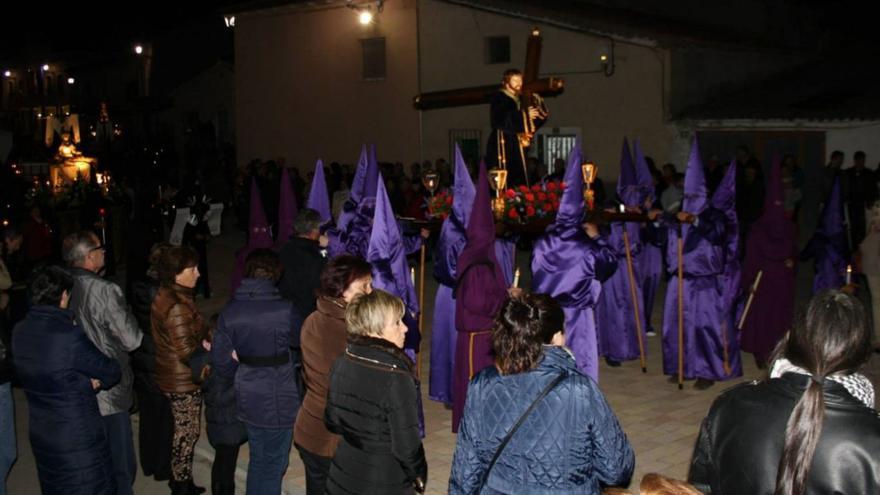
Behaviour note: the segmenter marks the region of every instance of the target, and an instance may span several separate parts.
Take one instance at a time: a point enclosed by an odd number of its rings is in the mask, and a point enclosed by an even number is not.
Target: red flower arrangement
[[[505,200],[505,219],[520,223],[528,223],[533,220],[551,217],[559,210],[559,193],[566,187],[563,181],[549,181],[542,184],[536,184],[530,187],[522,185],[514,189],[507,189],[504,194]]]
[[[442,220],[446,219],[451,213],[453,202],[453,196],[449,190],[444,189],[431,197],[427,198],[427,211],[429,218],[436,218]]]

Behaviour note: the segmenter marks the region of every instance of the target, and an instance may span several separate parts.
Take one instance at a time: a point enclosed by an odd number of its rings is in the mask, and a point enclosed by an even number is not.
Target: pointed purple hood
[[[313,178],[309,195],[305,206],[318,212],[324,225],[332,220],[329,196],[324,173],[323,162],[320,158],[316,164]]]
[[[456,329],[460,332],[484,331],[491,328],[495,315],[507,297],[506,280],[495,253],[495,228],[490,202],[489,184],[485,164],[481,163],[473,206],[466,230],[466,244],[457,261],[456,315]]]
[[[736,186],[736,161],[732,160],[711,199],[711,206],[727,214],[730,210],[735,212]]]
[[[285,166],[282,170],[280,185],[280,192],[278,218],[278,222],[277,243],[280,245],[286,243],[292,236],[294,232],[294,221],[298,211],[296,199],[289,177],[288,169]]]
[[[641,148],[638,140],[634,140],[633,145],[633,150],[636,180],[641,192],[639,204],[642,205],[650,198],[653,203],[654,190],[653,179],[644,154]]]
[[[380,180],[378,163],[376,156],[376,149],[375,145],[370,145],[369,149],[366,173],[363,186],[363,191],[361,196],[362,200],[368,198],[375,198],[377,194],[377,185]]]
[[[461,153],[458,143],[455,143],[455,163],[453,193],[453,202],[452,209],[453,213],[461,224],[466,226],[468,221],[476,192],[474,184],[469,175],[469,172]]]
[[[362,147],[355,173],[349,193],[349,200],[357,204],[361,200],[366,179],[368,164],[368,149],[365,143]]]
[[[366,259],[373,265],[373,287],[380,289],[401,298],[409,312],[414,313],[419,312],[418,300],[410,277],[406,254],[403,249],[403,241],[397,221],[395,217],[381,175],[377,179],[376,203]]]
[[[562,196],[554,225],[557,229],[565,227],[577,226],[579,228],[584,215],[583,178],[581,169],[582,153],[579,141],[570,153],[566,167],[564,178],[566,186],[562,194]]]
[[[269,248],[273,247],[273,240],[265,212],[262,203],[259,189],[255,178],[252,178],[251,185],[249,220],[249,230],[247,247],[252,249]]]
[[[684,195],[682,210],[696,215],[702,212],[707,206],[707,192],[702,161],[700,157],[698,142],[696,136],[693,140],[685,176]]]
[[[626,137],[624,137],[622,147],[619,175],[616,190],[621,201],[628,206],[638,206],[640,203],[640,189],[637,180],[635,167]]]

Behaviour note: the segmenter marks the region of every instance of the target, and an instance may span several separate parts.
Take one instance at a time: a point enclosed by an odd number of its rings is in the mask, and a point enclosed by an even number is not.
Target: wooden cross
[[[415,96],[413,102],[416,109],[425,110],[484,104],[489,103],[491,96],[499,90],[500,82],[489,85],[425,93]],[[523,85],[522,90],[524,94],[536,93],[544,97],[553,97],[562,93],[564,89],[564,79],[554,77],[538,78],[541,54],[542,40],[539,29],[535,27],[528,39],[525,65],[523,73]]]

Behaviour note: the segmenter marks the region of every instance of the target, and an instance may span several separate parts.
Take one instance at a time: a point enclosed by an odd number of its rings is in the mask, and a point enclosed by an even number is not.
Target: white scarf
[[[828,375],[825,378],[840,384],[855,398],[868,407],[874,409],[875,397],[873,385],[869,379],[860,373],[854,373],[849,375],[839,374]],[[788,359],[782,358],[775,361],[771,369],[770,378],[778,378],[787,373],[795,373],[803,375],[811,376],[812,374],[806,370],[793,364]]]

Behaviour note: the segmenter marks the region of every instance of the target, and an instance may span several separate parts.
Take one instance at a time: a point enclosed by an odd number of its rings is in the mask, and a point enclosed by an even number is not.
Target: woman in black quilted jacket
[[[405,307],[400,299],[380,290],[375,290],[370,294],[359,296],[346,307],[348,343],[345,353],[336,360],[331,370],[325,418],[325,422],[329,430],[342,436],[332,462],[326,486],[326,494],[388,495],[422,493],[427,476],[427,466],[419,432],[417,384],[412,361],[402,352],[407,327],[401,322]]]

